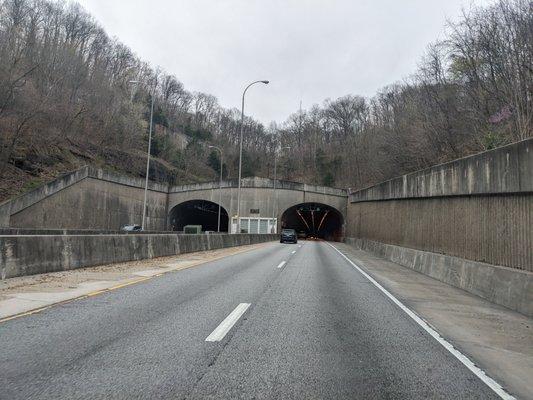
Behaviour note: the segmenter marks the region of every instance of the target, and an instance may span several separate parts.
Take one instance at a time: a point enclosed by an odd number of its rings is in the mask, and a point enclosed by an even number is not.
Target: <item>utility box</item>
[[[200,225],[186,225],[188,226],[184,226],[183,230],[184,234],[201,234],[202,230],[202,226]]]

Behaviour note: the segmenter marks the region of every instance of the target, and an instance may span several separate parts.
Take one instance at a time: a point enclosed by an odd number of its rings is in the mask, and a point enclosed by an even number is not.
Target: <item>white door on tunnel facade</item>
[[[240,218],[241,233],[260,234],[277,233],[277,218],[269,218],[251,217]],[[233,233],[237,233],[238,228],[237,223],[237,218],[232,218],[231,231]]]

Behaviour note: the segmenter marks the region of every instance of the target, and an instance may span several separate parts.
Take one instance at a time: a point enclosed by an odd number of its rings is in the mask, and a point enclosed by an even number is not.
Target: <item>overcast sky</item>
[[[327,98],[335,98],[348,94],[371,96],[384,86],[398,81],[412,73],[429,43],[443,36],[446,19],[457,19],[463,7],[491,4],[490,0],[134,0],[78,0],[101,23],[108,33],[127,45],[144,60],[177,76],[189,91],[201,91],[215,95],[224,107],[240,107],[240,99],[243,88],[250,81],[264,79],[272,81],[268,86],[256,86],[247,93],[246,113],[267,124],[272,120],[282,122],[302,104],[304,109]]]

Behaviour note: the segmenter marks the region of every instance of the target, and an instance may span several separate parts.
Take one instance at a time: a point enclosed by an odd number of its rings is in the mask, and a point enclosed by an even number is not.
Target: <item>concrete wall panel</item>
[[[10,226],[20,228],[29,227],[39,229],[93,229],[118,230],[123,224],[140,224],[142,220],[142,208],[144,193],[142,188],[124,185],[89,177],[73,185],[69,186],[12,215],[10,219]],[[149,191],[146,226],[150,230],[164,230],[166,225],[166,193]]]
[[[449,255],[486,263],[529,271],[533,271],[533,139],[528,139],[520,142],[399,177],[351,194],[347,212],[348,218],[346,236]]]
[[[454,256],[491,264],[533,271],[533,196],[529,194],[508,194],[506,195],[448,197],[418,199],[409,199],[351,203],[348,208],[348,221],[346,229],[346,236],[353,237]]]

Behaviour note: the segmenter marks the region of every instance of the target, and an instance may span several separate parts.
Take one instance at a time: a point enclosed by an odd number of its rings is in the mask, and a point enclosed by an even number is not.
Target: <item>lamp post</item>
[[[241,119],[240,139],[239,152],[239,163],[238,184],[237,217],[237,233],[240,233],[241,228],[240,221],[240,214],[241,192],[242,165],[243,134],[244,130],[244,113],[245,99],[245,95],[248,89],[253,85],[259,83],[267,84],[270,82],[267,80],[258,80],[260,81],[255,81],[251,83],[247,86],[243,92],[242,98]]]
[[[222,187],[222,183],[223,161],[223,154],[222,150],[218,147],[216,146],[210,145],[207,147],[218,150],[220,154],[220,158],[219,185],[219,192],[218,213],[218,219],[217,232],[220,233],[221,215],[221,204],[222,193],[221,191]]]
[[[149,176],[149,171],[151,152],[152,131],[153,125],[154,99],[154,94],[152,91],[151,96],[151,110],[150,115],[149,134],[149,138],[147,158],[144,194],[143,208],[141,228],[144,232],[145,226],[146,214],[147,196]],[[137,84],[141,82],[137,81],[129,81],[128,83],[133,84]]]
[[[277,212],[277,189],[276,185],[277,181],[277,151],[275,151],[274,154],[274,179],[273,202],[272,207],[273,211],[272,218],[274,220],[276,216]],[[285,146],[280,149],[281,152],[285,149],[290,149],[290,146]]]

